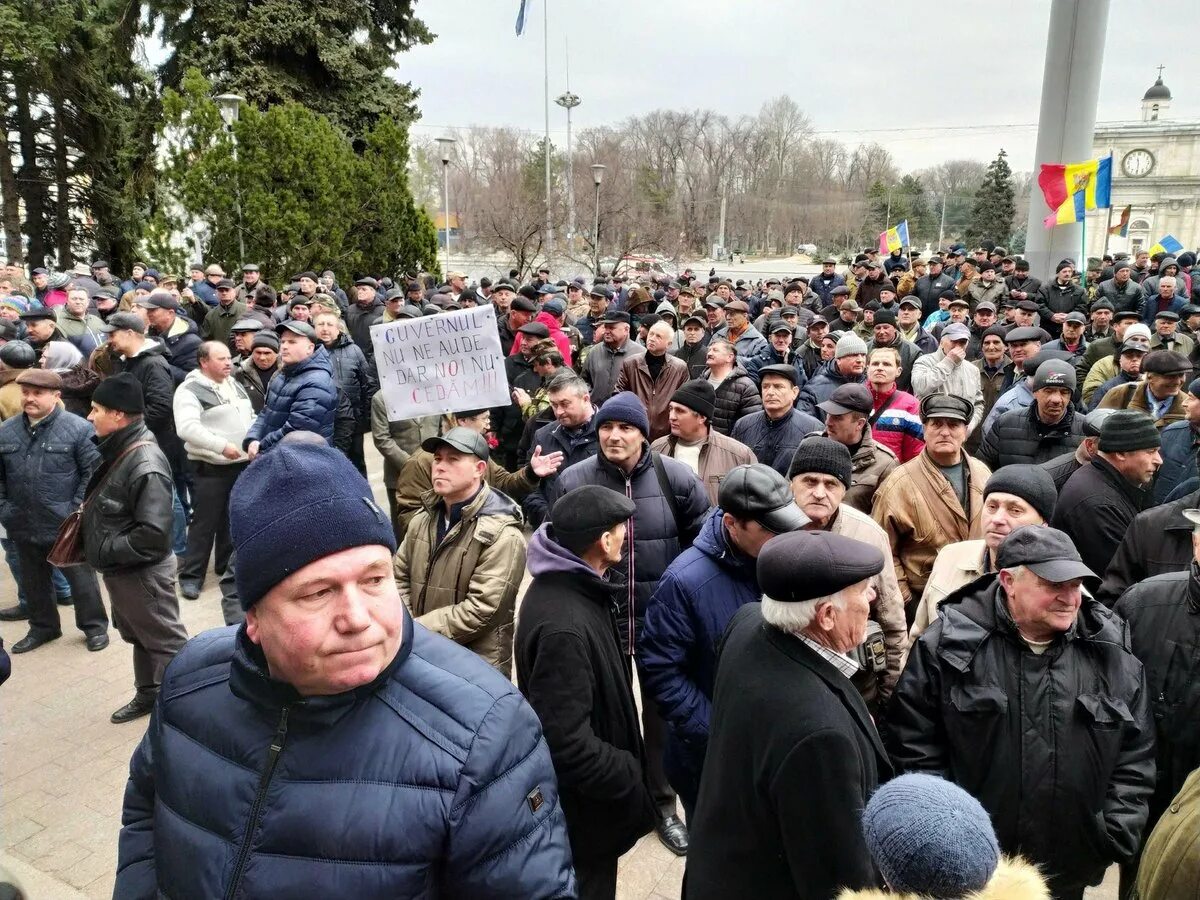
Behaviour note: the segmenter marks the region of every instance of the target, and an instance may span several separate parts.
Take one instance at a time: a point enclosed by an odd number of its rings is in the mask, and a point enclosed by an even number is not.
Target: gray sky
[[[731,117],[756,113],[764,101],[787,92],[802,106],[818,132],[852,145],[873,140],[886,145],[904,171],[954,158],[992,159],[1002,146],[1016,171],[1032,168],[1050,4],[1047,0],[928,2],[904,8],[861,0],[795,4],[772,0],[735,4],[705,0],[532,0],[524,36],[513,33],[519,0],[421,0],[416,11],[438,38],[401,56],[398,75],[421,90],[419,134],[433,136],[446,126],[503,125],[544,132],[543,50],[548,47],[551,98],[565,90],[568,39],[570,48],[570,87],[584,101],[573,113],[574,128],[608,124],[658,108],[711,108]],[[1129,0],[1112,0],[1097,120],[1138,120],[1141,98],[1164,63],[1164,80],[1175,96],[1167,117],[1200,119],[1200,55],[1187,52],[1186,23],[1195,14],[1195,0],[1162,0],[1151,7]],[[552,141],[565,144],[565,111],[551,103]],[[549,2],[549,42],[542,37],[544,2]],[[879,25],[880,10],[889,9],[897,27]]]

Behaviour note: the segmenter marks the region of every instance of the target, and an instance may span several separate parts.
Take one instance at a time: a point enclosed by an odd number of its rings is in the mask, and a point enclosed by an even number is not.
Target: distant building
[[[1195,249],[1200,242],[1200,120],[1182,121],[1169,118],[1172,91],[1164,84],[1160,65],[1158,78],[1143,96],[1140,121],[1097,124],[1094,139],[1094,155],[1099,158],[1113,152],[1112,223],[1116,224],[1125,205],[1132,205],[1128,237],[1111,236],[1108,243],[1109,252],[1147,250],[1165,235],[1171,234],[1186,248]],[[1100,257],[1104,248],[1107,211],[1089,215],[1087,239],[1089,256]]]

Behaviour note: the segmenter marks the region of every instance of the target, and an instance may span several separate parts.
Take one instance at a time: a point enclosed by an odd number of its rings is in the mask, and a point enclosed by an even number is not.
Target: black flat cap
[[[247,319],[238,319],[231,328],[231,332],[257,332],[265,327],[262,322],[257,319]]]
[[[447,447],[462,453],[473,455],[486,462],[489,458],[489,450],[486,440],[477,432],[469,428],[459,426],[449,430],[445,435],[431,437],[422,442],[421,449],[431,453],[435,451],[440,447]]]
[[[289,331],[307,338],[315,344],[319,343],[319,340],[314,329],[307,323],[294,320],[287,320],[275,326],[275,333],[281,336],[284,331]]]
[[[930,419],[951,419],[969,423],[974,411],[973,403],[965,398],[955,395],[938,393],[928,395],[922,399],[920,406],[920,418],[923,423]]]
[[[796,506],[789,482],[771,467],[760,463],[735,466],[723,479],[719,490],[718,503],[721,508],[743,522],[753,520],[775,534],[782,534],[802,528],[810,522],[809,518]]]
[[[636,504],[622,494],[608,488],[596,485],[584,485],[566,493],[555,502],[550,513],[550,537],[568,548],[578,552],[592,545],[601,535],[620,523],[629,520],[636,511]]]
[[[613,297],[613,291],[604,284],[595,284],[590,288],[589,293],[592,296],[596,296],[611,301]]]
[[[148,309],[163,309],[176,310],[180,309],[180,304],[170,292],[162,290],[156,290],[140,298],[135,301],[138,306]]]
[[[56,316],[54,310],[50,308],[38,308],[28,310],[20,313],[19,318],[24,321],[45,320],[56,320]]]
[[[1017,343],[1029,341],[1036,341],[1045,342],[1050,339],[1042,329],[1030,326],[1022,326],[1024,327],[1011,328],[1006,334],[1005,339],[1006,343]]]
[[[895,325],[897,321],[896,313],[890,309],[880,309],[875,312],[873,323],[874,326],[883,325]]]
[[[830,399],[818,404],[818,408],[829,414],[839,415],[854,412],[870,415],[873,408],[873,401],[869,388],[862,384],[850,383],[838,386],[832,393]]]
[[[794,365],[784,364],[772,364],[759,369],[758,373],[760,378],[764,378],[768,375],[775,375],[787,379],[793,384],[798,384],[798,375]]]
[[[378,282],[374,278],[367,276],[356,279],[354,282],[354,286],[368,286],[375,289],[378,289]]]
[[[998,570],[1025,566],[1041,578],[1054,583],[1061,583],[1080,578],[1098,580],[1097,576],[1084,564],[1078,551],[1068,535],[1057,529],[1035,525],[1027,525],[1014,530],[1006,537],[997,550],[996,563]]]
[[[1142,359],[1141,372],[1148,373],[1166,375],[1189,374],[1192,370],[1191,364],[1187,357],[1180,353],[1168,350],[1153,350]]]
[[[550,333],[547,325],[541,322],[530,322],[517,329],[517,332],[539,338],[550,338]]]
[[[519,295],[511,301],[510,309],[520,311],[532,313],[537,309],[536,304],[531,300],[523,295]]]
[[[631,319],[628,313],[623,311],[608,311],[598,321],[603,324],[609,325],[622,323],[627,324],[631,324]]]
[[[827,532],[792,531],[773,538],[765,544],[758,557],[757,572],[759,586],[766,596],[780,602],[800,602],[833,596],[843,589],[879,574],[886,563],[882,553],[874,547],[847,537]]]

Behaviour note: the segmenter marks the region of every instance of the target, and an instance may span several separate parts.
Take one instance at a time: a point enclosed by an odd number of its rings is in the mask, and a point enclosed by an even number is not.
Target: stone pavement
[[[64,637],[31,653],[13,657],[13,676],[0,690],[0,866],[15,875],[31,900],[64,900],[112,897],[121,807],[130,756],[144,732],[148,718],[120,726],[109,723],[109,715],[133,696],[131,652],[112,629],[110,647],[97,653],[87,653],[68,608],[62,606]],[[621,860],[618,896],[624,900],[655,900],[680,897],[684,860],[675,857],[650,834]],[[199,601],[179,601],[189,635],[222,625],[216,579],[210,574]],[[377,499],[387,507],[381,481],[382,461],[367,440],[368,468]],[[16,603],[15,587],[6,566],[0,565],[0,607]],[[8,648],[27,632],[27,622],[0,622],[0,635]]]

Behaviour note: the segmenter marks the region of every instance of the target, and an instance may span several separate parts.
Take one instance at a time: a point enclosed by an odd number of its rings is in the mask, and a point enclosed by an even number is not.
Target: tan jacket
[[[1036,868],[1019,857],[1002,857],[992,877],[981,890],[961,895],[964,900],[1050,900],[1050,891]],[[869,888],[858,890],[845,889],[838,895],[837,900],[925,900],[921,895],[887,891],[882,889]],[[1148,897],[1153,895],[1143,894]]]
[[[739,465],[758,462],[752,450],[743,444],[710,428],[707,437],[701,446],[699,456],[699,476],[704,485],[712,505],[718,505],[718,496],[721,483],[730,470]],[[663,456],[674,458],[677,441],[675,437],[669,435],[657,439],[651,445],[651,449]]]
[[[888,535],[869,516],[843,502],[828,531],[874,546],[883,554],[885,562],[883,571],[872,579],[876,594],[873,616],[883,630],[887,659],[886,670],[878,685],[880,704],[890,696],[903,669],[909,645],[904,607],[892,560]]]
[[[864,432],[864,438],[852,457],[852,475],[851,486],[843,497],[843,502],[868,515],[871,513],[874,497],[879,487],[899,464],[897,458],[891,449],[875,441],[868,426]]]
[[[937,617],[939,604],[950,594],[984,574],[985,541],[981,539],[949,544],[940,550],[935,560],[929,578],[916,609],[914,622],[909,634],[910,640],[914,642]]]
[[[390,492],[394,490],[401,470],[404,465],[425,439],[439,435],[440,417],[435,415],[390,422],[383,393],[379,391],[373,397],[371,403],[371,430],[374,443],[384,460],[384,484]]]
[[[15,383],[16,377],[20,375],[23,370],[17,369],[0,370],[0,421],[6,420],[20,414],[23,409],[23,404],[20,386]]]
[[[1151,416],[1150,408],[1146,398],[1146,381],[1140,380],[1112,388],[1106,393],[1100,403],[1099,408],[1136,410]],[[1166,413],[1155,421],[1155,425],[1160,431],[1168,425],[1186,418],[1187,394],[1183,391],[1178,391]]]
[[[613,394],[629,391],[635,394],[646,407],[650,425],[649,437],[651,441],[670,434],[669,416],[669,405],[671,397],[680,386],[690,378],[687,364],[680,359],[668,353],[657,380],[652,378],[644,354],[626,358],[622,363],[614,387]]]
[[[877,492],[872,515],[889,536],[898,583],[906,606],[921,596],[939,550],[948,544],[979,537],[983,487],[991,472],[985,464],[964,454],[963,458],[968,466],[968,510],[963,509],[954,489],[931,460],[926,449],[917,457],[898,467]]]
[[[437,544],[437,527],[442,508],[439,497],[431,492],[425,496],[425,506],[415,515],[394,560],[394,576],[400,596],[416,620],[429,629],[467,647],[497,668],[506,678],[510,678],[515,600],[525,568],[526,548],[520,509],[512,499],[484,484],[478,495],[465,506],[460,519]]]
[[[416,513],[424,506],[426,497],[432,490],[431,472],[433,455],[425,450],[417,450],[402,467],[395,483],[395,494],[397,517],[396,528],[397,534],[404,535]],[[486,483],[519,502],[535,489],[540,482],[527,466],[516,473],[509,472],[493,460],[489,459],[485,476]]]

